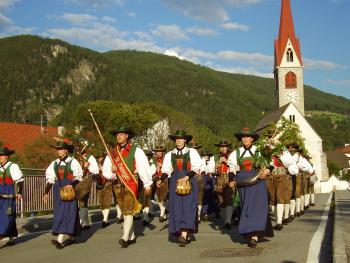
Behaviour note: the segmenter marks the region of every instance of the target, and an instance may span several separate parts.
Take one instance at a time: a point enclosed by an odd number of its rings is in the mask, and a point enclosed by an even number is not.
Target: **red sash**
[[[130,170],[124,160],[117,146],[115,151],[116,155],[113,161],[116,168],[116,173],[119,179],[124,186],[134,195],[135,199],[137,198],[138,184],[138,183],[134,175]]]

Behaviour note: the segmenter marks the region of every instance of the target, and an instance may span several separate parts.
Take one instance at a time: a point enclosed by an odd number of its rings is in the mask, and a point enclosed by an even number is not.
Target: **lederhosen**
[[[0,239],[6,237],[17,237],[18,235],[16,224],[16,208],[15,187],[15,183],[11,176],[10,169],[12,162],[5,169],[1,166],[0,173]]]
[[[79,220],[78,205],[77,199],[70,201],[62,201],[60,195],[60,188],[73,183],[74,179],[72,168],[70,167],[73,159],[64,165],[61,165],[62,160],[60,160],[58,164],[55,160],[54,165],[54,170],[56,174],[56,180],[53,186],[53,195],[54,199],[53,203],[54,213],[52,229],[52,233],[55,235],[62,234],[66,234],[72,236],[76,236],[80,234],[81,228]]]
[[[135,199],[133,193],[128,190],[126,186],[125,186],[119,182],[119,179],[117,179],[117,183],[114,186],[114,190],[116,197],[117,202],[120,207],[122,211],[123,215],[133,215],[134,213]],[[137,146],[133,144],[128,143],[124,148],[120,150],[123,159],[126,164],[131,172],[132,172],[137,182],[138,182],[138,177],[136,173],[134,172],[136,171],[135,154]],[[117,155],[116,150],[115,150],[110,154],[112,154],[112,158],[115,159]]]
[[[301,172],[299,172],[298,175],[292,175],[292,180],[293,188],[292,195],[291,199],[301,198],[301,185],[302,179]]]
[[[160,159],[156,159],[155,161],[157,169],[156,173],[153,176],[153,182],[154,180],[153,189],[153,193],[156,194],[157,198],[157,201],[160,202],[166,201],[168,196],[168,180],[166,179],[161,181],[161,183],[159,187],[158,187],[156,182],[161,179],[162,174],[161,169],[163,162],[164,157]],[[160,167],[160,169],[157,168]]]
[[[142,205],[143,208],[148,207],[150,207],[152,195],[152,193],[148,194],[145,193],[145,189],[144,189],[142,180],[139,177],[139,200]],[[151,161],[149,161],[149,164],[150,166],[154,163]]]
[[[272,226],[268,216],[268,197],[266,181],[264,180],[250,186],[242,187],[238,189],[240,198],[241,214],[238,231],[242,235],[248,239],[254,236],[273,236]],[[253,155],[250,148],[247,148],[242,154],[238,148],[237,151],[237,162],[240,168],[236,176],[236,181],[244,180],[244,178],[249,177],[256,173],[257,169],[255,166],[255,162],[258,155],[258,150]],[[247,151],[250,153],[250,157],[243,157]]]
[[[288,189],[291,179],[291,178],[287,170],[283,165],[281,160],[277,157],[273,157],[272,159],[274,167],[274,168],[270,176],[266,179],[268,189],[270,205],[283,204],[289,204],[290,202],[290,197]]]
[[[229,180],[228,175],[229,167],[227,163],[220,163],[222,164],[218,164],[217,168],[216,187],[216,191],[218,195],[220,205],[221,203],[223,207],[234,205],[233,204],[234,191],[229,185]],[[224,156],[228,159],[228,154]],[[220,158],[216,156],[217,159]]]
[[[114,184],[113,183],[112,181],[108,180],[102,175],[102,171],[100,169],[98,179],[96,183],[96,188],[101,210],[108,209],[109,209],[112,201],[113,189]],[[105,157],[102,162],[103,163],[105,159]],[[115,194],[114,197],[115,201],[116,200],[115,198]]]
[[[184,230],[189,231],[195,231],[197,226],[196,227],[197,219],[197,204],[198,190],[196,180],[193,176],[190,180],[191,188],[190,194],[186,195],[178,195],[176,192],[176,184],[177,180],[183,178],[191,171],[190,152],[189,150],[187,153],[178,155],[172,152],[171,155],[171,159],[173,170],[170,181],[169,190],[169,226],[168,224],[169,233],[172,234],[178,233]]]
[[[308,192],[308,181],[309,177],[310,177],[308,172],[304,171],[302,171],[301,174],[301,195],[303,196],[307,194]]]
[[[87,168],[82,165],[83,173],[83,180],[80,182],[78,184],[75,189],[77,198],[79,202],[79,207],[86,208],[88,207],[88,201],[89,199],[92,186],[92,178],[90,173]],[[84,162],[87,162],[91,155],[87,155],[89,156],[86,158],[84,158]]]

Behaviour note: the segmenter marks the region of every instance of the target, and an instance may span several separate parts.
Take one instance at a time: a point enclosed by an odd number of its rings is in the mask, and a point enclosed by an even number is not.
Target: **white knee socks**
[[[117,216],[120,220],[122,217],[122,211],[119,205],[116,205]]]
[[[290,204],[284,204],[284,219],[288,219],[289,218],[290,208]]]
[[[149,212],[149,207],[145,207],[144,209],[143,207],[143,220],[149,222],[150,221],[149,218],[148,214]]]
[[[311,203],[314,204],[315,204],[315,194],[313,193],[312,192],[310,198],[311,196]]]
[[[284,209],[284,205],[282,204],[277,204],[276,211],[276,224],[282,224],[283,215]]]
[[[160,217],[164,217],[166,208],[165,207],[164,201],[160,202],[159,201],[160,213]]]
[[[202,209],[202,205],[198,205],[198,219],[200,222],[201,211]]]
[[[108,221],[109,209],[104,209],[102,210],[103,218],[103,222],[107,222]]]
[[[310,194],[306,194],[305,197],[305,207],[308,207],[310,204]]]
[[[128,241],[130,237],[131,234],[133,234],[132,227],[133,229],[133,216],[131,215],[125,215],[124,218],[123,231],[123,235],[122,239],[125,241]]]
[[[301,201],[300,211],[304,211],[305,203],[305,197],[303,196],[302,195],[300,199]]]
[[[64,239],[64,234],[59,234],[57,238],[57,240],[61,245],[63,243]]]
[[[290,202],[290,215],[293,216],[295,215],[295,212],[296,202],[293,198]]]

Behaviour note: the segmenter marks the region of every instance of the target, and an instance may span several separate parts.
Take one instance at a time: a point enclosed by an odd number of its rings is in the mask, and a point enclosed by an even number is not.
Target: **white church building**
[[[319,180],[315,186],[315,191],[321,191],[320,182],[329,180],[329,177],[326,156],[323,150],[323,143],[322,139],[305,118],[304,107],[304,88],[303,71],[304,67],[302,59],[299,39],[295,35],[293,19],[291,9],[290,0],[282,0],[280,23],[279,34],[274,43],[274,53],[275,61],[274,72],[276,87],[276,93],[278,94],[279,108],[275,111],[264,117],[256,127],[258,133],[262,131],[272,123],[278,123],[284,117],[298,124],[301,131],[301,135],[305,140],[305,145],[312,157],[311,161],[315,167]]]

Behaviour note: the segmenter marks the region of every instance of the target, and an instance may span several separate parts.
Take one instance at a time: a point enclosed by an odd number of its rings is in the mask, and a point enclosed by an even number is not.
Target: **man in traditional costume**
[[[77,185],[75,189],[77,198],[79,202],[79,211],[80,223],[82,227],[82,230],[86,230],[90,229],[90,222],[88,214],[88,203],[92,186],[92,177],[99,174],[99,168],[97,162],[95,158],[90,151],[92,144],[85,140],[80,140],[80,147],[78,147],[76,155],[81,166],[83,171],[83,178],[81,182]]]
[[[216,170],[217,174],[216,181],[216,191],[218,195],[219,199],[219,205],[223,208],[224,224],[224,229],[231,229],[231,224],[232,218],[234,207],[233,209],[234,188],[229,185],[229,177],[228,175],[229,171],[228,158],[230,154],[229,148],[232,144],[225,141],[221,141],[217,144],[214,145],[220,148],[220,154],[213,156],[216,164]]]
[[[52,235],[57,236],[57,240],[52,239],[51,243],[58,249],[61,249],[75,242],[75,237],[80,234],[81,228],[79,220],[78,203],[74,195],[72,199],[68,200],[62,200],[61,191],[64,190],[71,192],[82,179],[83,173],[82,169],[78,161],[68,155],[68,151],[70,151],[72,147],[68,142],[68,140],[61,140],[56,143],[56,145],[51,147],[56,149],[59,158],[52,162],[46,170],[45,174],[46,178],[46,185],[44,197],[44,202],[48,202],[48,194],[53,185],[53,205],[54,212],[52,230]],[[69,238],[64,242],[64,235],[68,235]]]
[[[272,226],[268,214],[268,196],[265,178],[271,173],[267,168],[261,169],[258,179],[251,181],[258,172],[259,167],[255,166],[260,155],[256,146],[252,144],[259,136],[248,128],[243,128],[241,132],[235,133],[237,139],[242,142],[243,147],[239,148],[231,153],[228,159],[230,170],[235,176],[230,175],[230,186],[235,186],[234,179],[237,183],[240,197],[241,211],[241,215],[238,229],[240,234],[243,235],[248,242],[248,246],[253,248],[257,247],[258,237],[269,237],[273,236]],[[247,181],[251,184],[245,183]]]
[[[201,220],[202,208],[203,204],[204,188],[204,179],[206,167],[204,160],[202,158],[202,166],[198,174],[195,175],[196,180],[198,188],[198,195],[197,199],[198,205],[198,222],[199,224]],[[189,147],[196,150],[199,153],[198,151],[203,147],[196,142],[192,141],[191,143],[190,141]]]
[[[142,211],[143,213],[143,225],[145,226],[149,224],[150,223],[149,212],[150,214],[151,198],[151,194],[153,193],[146,194],[143,188],[144,187],[141,187],[140,193],[140,198],[143,209]],[[154,163],[153,162],[153,152],[149,150],[144,150],[145,153],[148,159],[148,160],[150,167],[152,176],[153,175],[156,173],[156,167]],[[140,185],[142,186],[142,182],[141,180]]]
[[[103,165],[103,176],[110,180],[119,180],[120,184],[116,191],[117,201],[120,206],[124,216],[123,235],[119,242],[122,248],[126,248],[130,245],[136,243],[136,239],[134,231],[133,220],[133,215],[140,213],[142,207],[137,198],[138,184],[138,177],[142,180],[146,195],[151,194],[152,174],[148,160],[142,149],[135,144],[130,142],[131,139],[135,134],[130,128],[122,127],[118,129],[112,130],[111,134],[116,137],[117,145],[111,153],[113,160],[112,160],[107,156]]]
[[[165,147],[161,145],[157,145],[153,150],[155,153],[155,157],[154,161],[153,161],[156,166],[156,171],[153,175],[153,179],[154,183],[153,187],[153,191],[156,196],[157,202],[159,206],[160,210],[159,222],[161,223],[165,221],[166,221],[166,204],[168,193],[168,176],[162,174],[162,169],[164,157],[166,151]]]
[[[301,181],[301,189],[300,208],[300,213],[303,214],[304,214],[305,202],[305,196],[308,192],[308,185],[307,181],[309,180],[310,176],[310,175],[314,173],[314,170],[312,166],[309,162],[304,156],[308,155],[302,151],[300,154],[299,159],[297,164],[300,171]]]
[[[207,151],[203,153],[202,161],[204,162],[205,166],[204,186],[203,205],[202,209],[203,217],[203,221],[206,222],[209,220],[209,214],[214,212],[215,213],[219,213],[218,208],[216,202],[215,202],[217,197],[214,192],[215,188],[215,163],[213,154]]]
[[[202,161],[200,156],[196,150],[191,148],[186,147],[186,142],[191,141],[192,137],[182,130],[178,130],[174,135],[169,135],[169,138],[175,142],[176,146],[172,151],[168,152],[165,156],[162,168],[162,173],[170,177],[169,196],[169,223],[168,227],[169,231],[169,238],[178,237],[177,241],[182,248],[187,245],[192,234],[196,229],[198,188],[196,182],[195,175],[199,173],[202,166]],[[177,186],[190,185],[190,191],[185,193],[181,194]]]
[[[0,147],[0,240],[6,237],[10,238],[6,244],[6,246],[11,246],[15,244],[14,238],[18,237],[18,233],[16,223],[16,199],[22,199],[23,187],[24,180],[22,171],[20,170],[18,165],[10,161],[9,162],[9,158],[14,152],[14,150],[11,150],[9,146]]]

